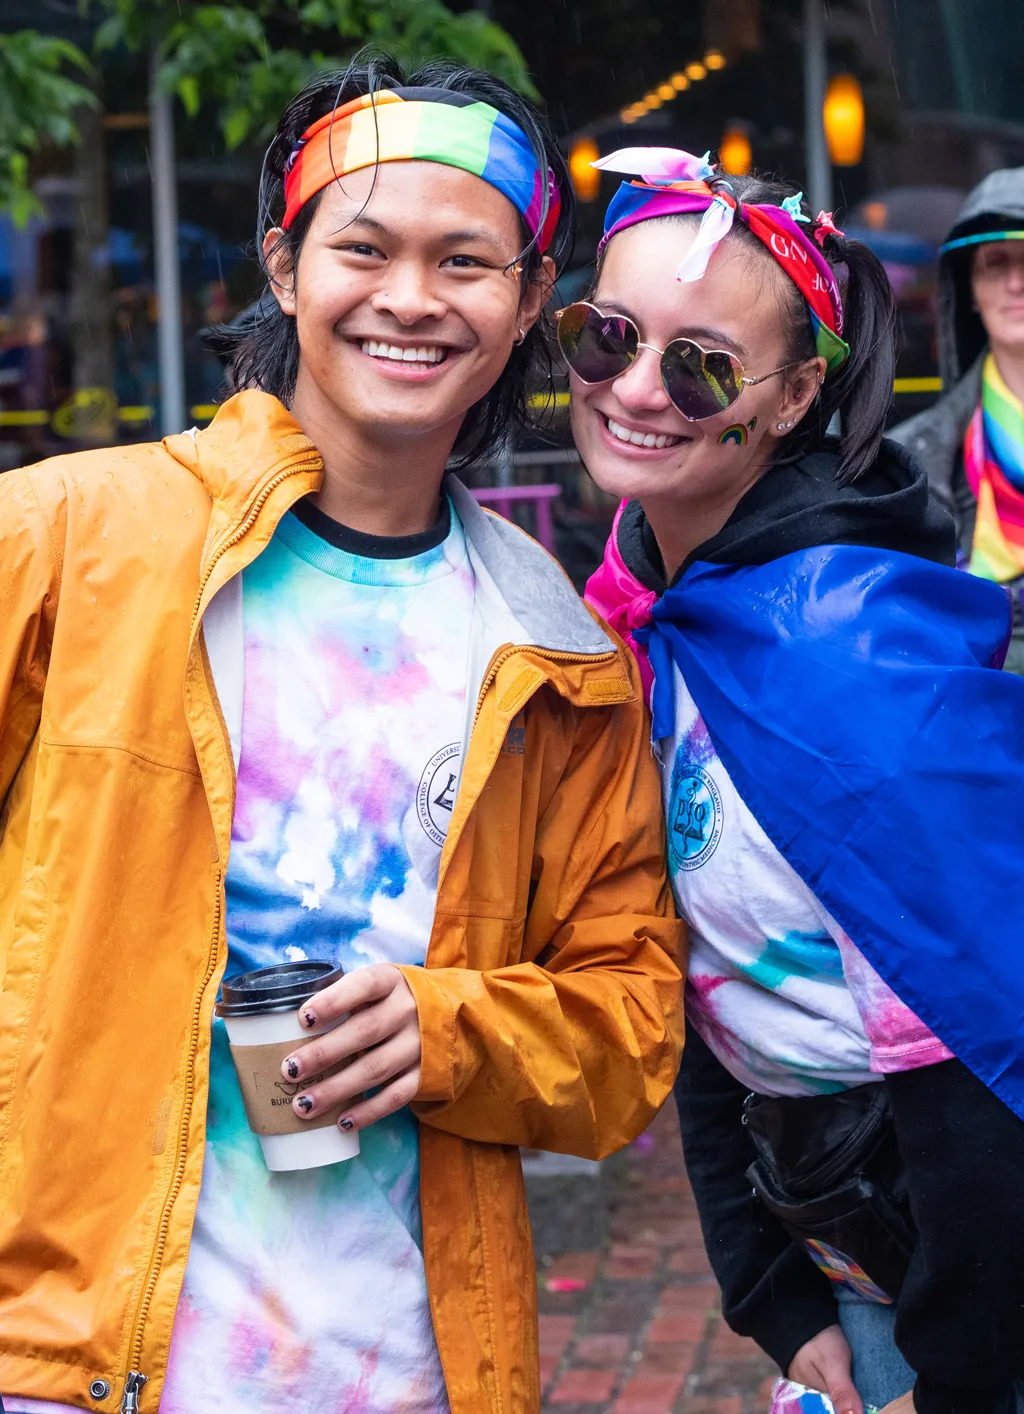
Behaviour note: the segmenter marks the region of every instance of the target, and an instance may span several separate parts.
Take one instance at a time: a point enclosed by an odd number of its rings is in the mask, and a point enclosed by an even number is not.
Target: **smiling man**
[[[633,1139],[668,1096],[678,1060],[681,927],[672,916],[655,773],[632,659],[581,604],[557,565],[513,525],[486,514],[445,467],[493,455],[522,412],[541,308],[572,234],[565,165],[535,112],[494,78],[435,67],[406,84],[389,64],[317,84],[289,105],[264,163],[265,261],[276,302],[240,341],[231,370],[238,391],[206,430],[152,444],[64,458],[0,478],[0,1386],[7,1411],[434,1414],[539,1408],[535,1279],[518,1144],[600,1156]],[[215,1000],[222,978],[306,959],[346,972],[300,1008],[310,1039],[284,1055],[272,1089],[288,1097],[303,1141],[335,1121],[359,1155],[321,1167],[270,1173],[250,1129]]]

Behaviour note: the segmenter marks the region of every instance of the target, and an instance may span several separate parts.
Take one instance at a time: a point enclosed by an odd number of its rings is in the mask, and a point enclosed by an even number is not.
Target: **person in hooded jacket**
[[[1006,669],[1024,675],[1024,625],[1021,596],[1024,585],[1024,167],[992,172],[969,194],[940,252],[938,337],[940,370],[945,392],[935,405],[892,429],[888,436],[908,449],[926,470],[935,491],[955,519],[960,558],[971,572],[1009,587],[1014,602],[1014,628],[1005,663]]]
[[[685,1155],[728,1324],[756,1340],[794,1381],[829,1393],[839,1414],[870,1404],[925,1414],[991,1414],[1010,1409],[1024,1365],[1024,1225],[1018,1195],[1024,1147],[1024,985],[1018,954],[1024,930],[1024,684],[999,669],[1011,619],[1000,587],[957,571],[955,527],[906,449],[882,437],[894,372],[894,298],[878,260],[790,189],[755,176],[725,179],[700,159],[666,149],[629,149],[598,164],[630,175],[609,206],[592,295],[558,314],[558,340],[569,369],[574,437],[596,483],[623,498],[605,558],[586,595],[634,643],[651,697],[673,890],[692,934],[686,993],[687,1039],[676,1090]],[[841,437],[825,434],[838,413]]]

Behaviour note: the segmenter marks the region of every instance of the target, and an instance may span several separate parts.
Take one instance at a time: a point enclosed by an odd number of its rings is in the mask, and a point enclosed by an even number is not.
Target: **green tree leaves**
[[[156,80],[161,89],[177,94],[188,116],[195,118],[204,104],[212,105],[227,149],[268,137],[286,103],[317,72],[343,65],[359,47],[369,43],[391,52],[409,68],[438,56],[492,72],[529,97],[537,96],[520,49],[505,30],[478,11],[455,14],[440,0],[254,0],[246,4],[198,4],[183,0],[80,0],[81,11],[98,19],[94,45],[98,57],[118,47],[159,57]],[[93,89],[70,75],[69,70],[91,80],[93,67],[79,48],[67,41],[26,30],[0,36],[0,208],[22,226],[39,207],[28,180],[31,159],[45,142],[63,147],[80,141],[75,109],[98,102]]]
[[[92,71],[88,59],[76,45],[62,39],[45,36],[29,29],[0,35],[0,209],[8,212],[19,228],[42,209],[29,184],[29,159],[47,141],[62,147],[80,140],[74,112],[85,105],[96,106],[98,100],[90,88],[68,76],[65,70],[72,69],[88,77]]]
[[[440,0],[258,0],[256,4],[162,4],[147,0],[91,0],[109,13],[96,35],[99,49],[121,44],[133,49],[157,49],[161,60],[157,80],[163,90],[177,93],[190,117],[196,116],[202,103],[214,104],[225,143],[232,150],[250,137],[261,141],[269,135],[286,103],[316,72],[342,65],[360,45],[371,44],[386,50],[410,67],[439,56],[494,73],[525,94],[536,97],[520,48],[501,27],[477,11],[456,15]]]

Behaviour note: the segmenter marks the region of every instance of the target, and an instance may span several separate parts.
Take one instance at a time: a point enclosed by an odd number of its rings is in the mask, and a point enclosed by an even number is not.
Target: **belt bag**
[[[916,1240],[910,1211],[905,1170],[898,1147],[885,1085],[872,1083],[833,1095],[805,1097],[768,1097],[750,1094],[744,1104],[743,1121],[757,1155],[747,1174],[756,1198],[794,1240],[808,1246],[812,1258],[836,1280],[844,1280],[869,1299],[888,1304],[899,1296]]]

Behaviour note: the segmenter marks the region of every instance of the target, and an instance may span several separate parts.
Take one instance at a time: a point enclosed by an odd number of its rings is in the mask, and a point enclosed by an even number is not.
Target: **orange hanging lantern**
[[[751,143],[745,131],[739,127],[730,127],[724,132],[719,151],[719,159],[723,170],[730,175],[747,175],[751,170],[753,158]]]
[[[591,165],[600,158],[600,150],[596,141],[591,136],[584,136],[577,139],[572,145],[569,155],[569,169],[576,195],[581,202],[592,202],[598,197],[600,188],[600,171]]]
[[[863,97],[860,84],[852,74],[835,75],[829,82],[823,104],[823,122],[831,160],[835,166],[855,166],[861,161],[863,153],[865,125]]]

